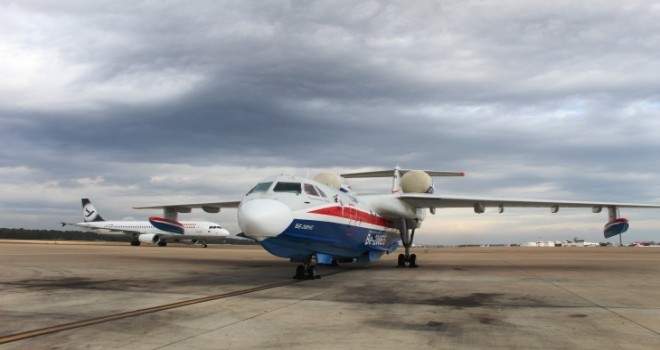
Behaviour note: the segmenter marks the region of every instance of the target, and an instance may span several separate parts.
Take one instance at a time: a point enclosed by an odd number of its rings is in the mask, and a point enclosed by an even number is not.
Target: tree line
[[[71,241],[89,241],[112,242],[129,242],[133,239],[127,235],[102,235],[91,232],[79,231],[38,230],[33,229],[13,228],[0,228],[0,239],[36,240]],[[205,240],[209,244],[227,244],[250,245],[257,243],[250,240],[233,238],[213,238]]]

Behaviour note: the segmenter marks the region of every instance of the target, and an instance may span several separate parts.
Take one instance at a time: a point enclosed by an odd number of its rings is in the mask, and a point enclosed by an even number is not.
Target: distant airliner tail
[[[83,215],[85,223],[86,222],[98,222],[105,221],[100,215],[91,202],[88,198],[82,198]]]

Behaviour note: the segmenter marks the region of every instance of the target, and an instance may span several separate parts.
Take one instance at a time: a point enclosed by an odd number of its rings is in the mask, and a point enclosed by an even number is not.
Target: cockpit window
[[[301,183],[285,182],[278,182],[275,186],[273,190],[275,192],[287,192],[299,194],[301,193]]]
[[[307,195],[316,196],[320,196],[320,195],[314,186],[310,184],[305,183],[303,186],[304,188],[304,190]]]
[[[326,197],[325,193],[323,192],[317,187],[313,185],[305,183],[303,186],[306,194],[311,196],[322,197]]]
[[[260,183],[258,184],[245,195],[248,195],[254,193],[262,192],[266,192],[270,187],[272,183],[273,182],[266,182],[264,183]]]

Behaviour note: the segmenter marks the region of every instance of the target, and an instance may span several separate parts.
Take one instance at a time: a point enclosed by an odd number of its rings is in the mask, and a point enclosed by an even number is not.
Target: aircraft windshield
[[[273,189],[274,192],[284,192],[297,193],[297,194],[301,193],[301,183],[285,182],[278,182]]]
[[[305,184],[303,185],[304,187],[305,193],[312,196],[322,197],[326,197],[325,193],[315,186],[310,184]]]
[[[265,192],[271,187],[272,182],[266,182],[264,183],[260,183],[258,184],[245,195],[248,195],[252,193]]]

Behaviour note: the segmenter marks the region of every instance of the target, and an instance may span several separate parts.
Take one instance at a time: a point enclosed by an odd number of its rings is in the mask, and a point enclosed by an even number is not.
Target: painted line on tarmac
[[[226,293],[199,298],[137,310],[119,313],[101,317],[64,324],[0,337],[0,344],[3,344],[26,339],[33,338],[49,334],[98,324],[111,321],[138,316],[206,302],[221,299],[233,297],[293,284],[301,282],[306,280],[291,279],[287,281],[269,284]],[[328,276],[344,272],[349,270],[343,269],[343,270],[327,272],[322,276]]]

